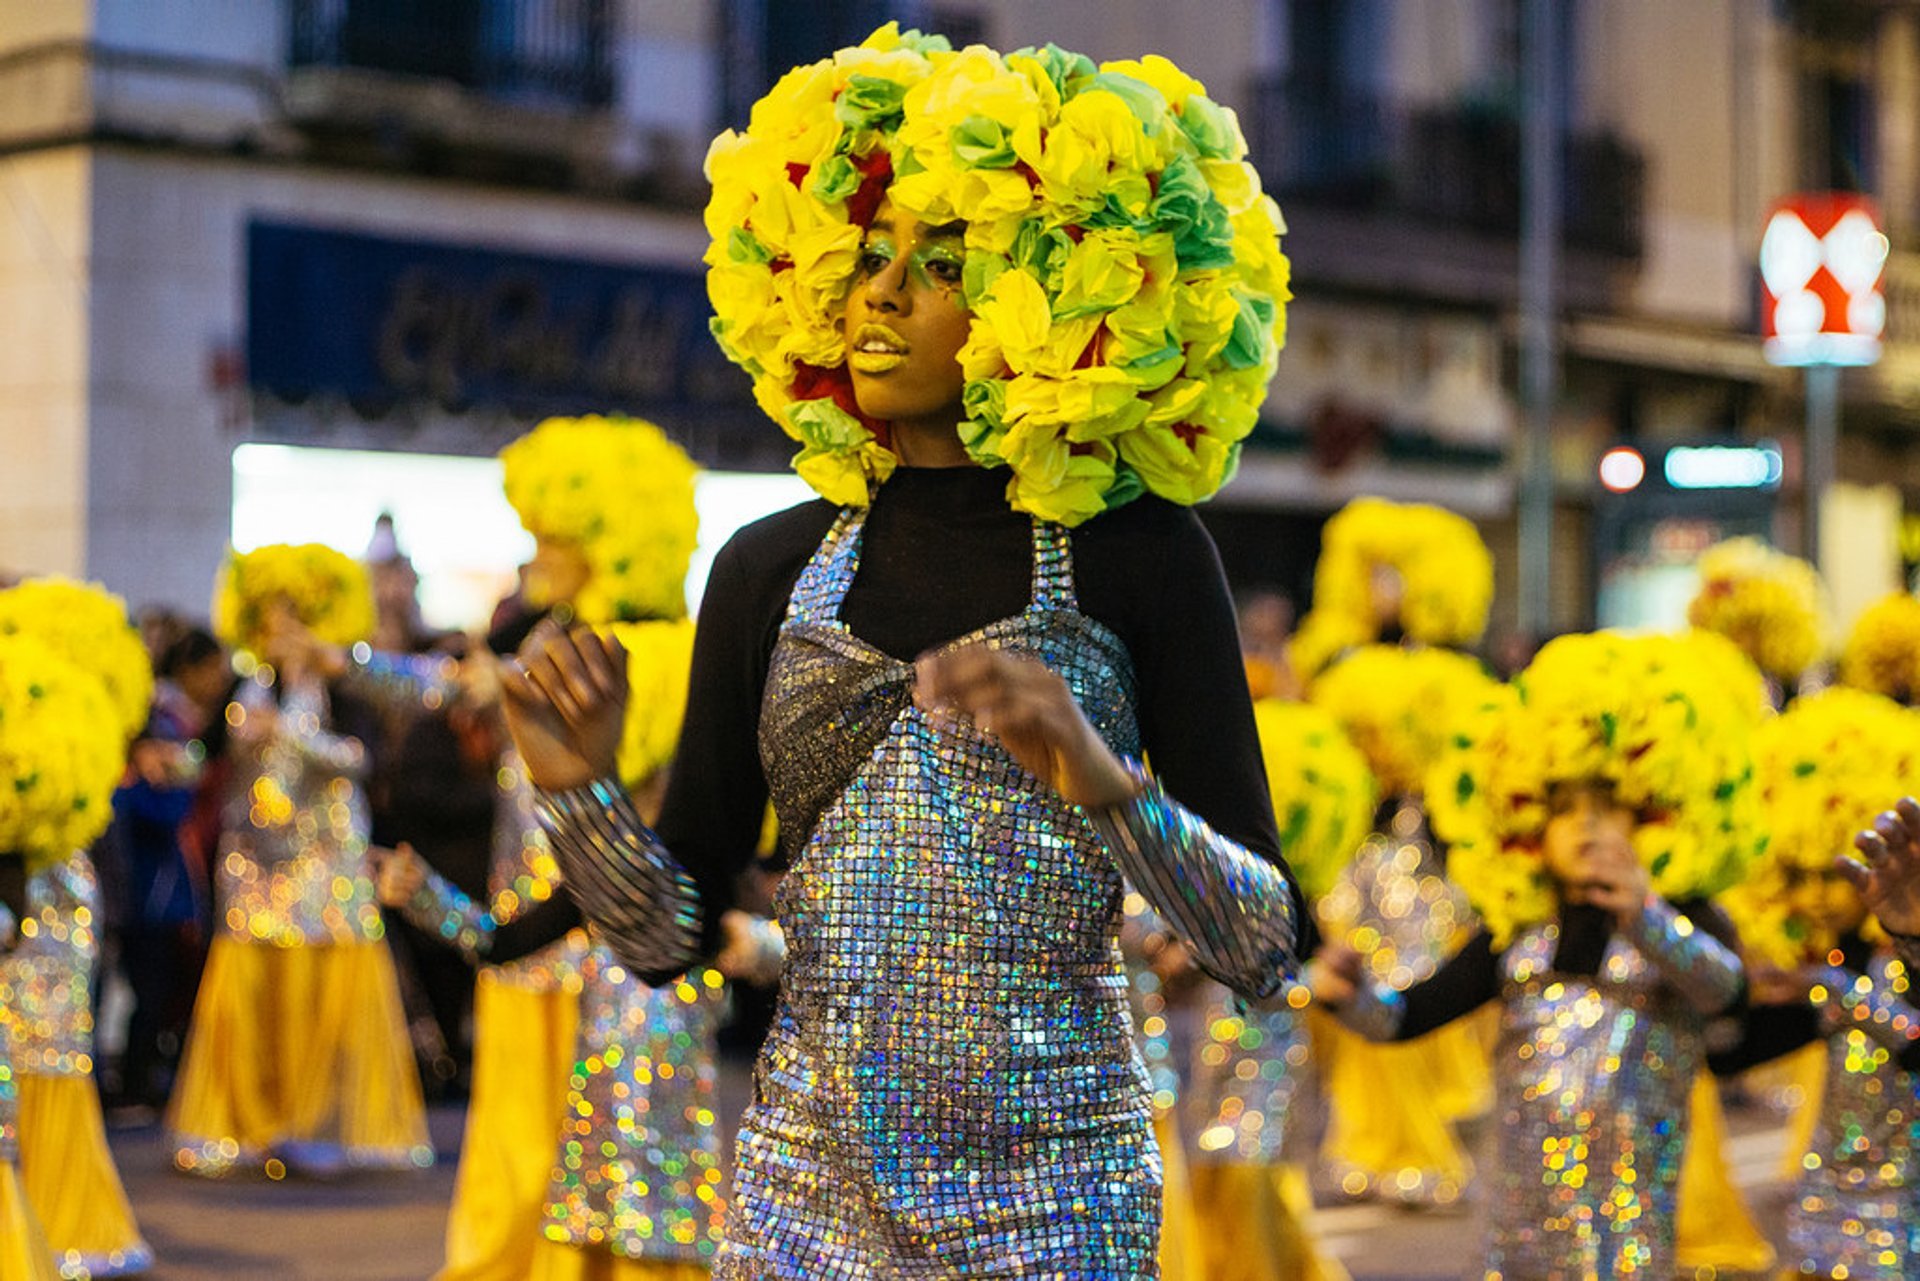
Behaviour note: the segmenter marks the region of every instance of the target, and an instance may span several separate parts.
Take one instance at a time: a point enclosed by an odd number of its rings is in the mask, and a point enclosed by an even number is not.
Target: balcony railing
[[[1293,81],[1256,84],[1251,97],[1251,118],[1245,122],[1254,161],[1268,189],[1281,198],[1424,221],[1493,236],[1517,236],[1520,222],[1521,128],[1513,113],[1467,105],[1412,105],[1361,95],[1316,93]],[[1564,138],[1562,212],[1565,243],[1571,247],[1630,258],[1640,255],[1644,162],[1636,150],[1609,134],[1570,134]]]
[[[613,97],[611,0],[291,0],[291,67],[351,68],[453,83],[483,96],[526,104],[591,111],[609,106]]]

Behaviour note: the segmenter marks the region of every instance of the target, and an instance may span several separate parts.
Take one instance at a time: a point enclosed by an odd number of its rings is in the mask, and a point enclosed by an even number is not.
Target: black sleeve
[[[1790,1053],[1821,1038],[1818,1012],[1808,1002],[1750,1006],[1744,1013],[1739,1041],[1728,1049],[1709,1053],[1709,1068],[1716,1076],[1732,1076]]]
[[[655,831],[671,855],[694,880],[700,895],[702,922],[701,954],[710,955],[718,946],[719,916],[734,903],[734,881],[753,857],[769,796],[757,745],[758,724],[768,660],[785,601],[785,588],[766,585],[766,565],[751,563],[751,553],[737,536],[716,557],[699,610],[685,719]],[[668,976],[640,976],[647,982]]]
[[[1498,954],[1493,949],[1491,935],[1481,930],[1431,977],[1403,991],[1405,1010],[1394,1039],[1408,1041],[1476,1010],[1499,994]]]
[[[529,911],[495,929],[484,958],[490,963],[503,964],[529,956],[584,925],[585,921],[573,899],[563,891],[553,895]]]
[[[1224,835],[1274,863],[1285,867],[1254,718],[1230,592],[1213,539],[1191,510],[1162,504],[1141,510],[1139,536],[1089,550],[1120,553],[1121,566],[1108,554],[1093,560],[1088,577],[1090,613],[1111,613],[1134,661],[1139,688],[1141,738],[1154,773],[1170,795]],[[1296,918],[1303,934],[1295,953],[1304,956],[1312,949],[1311,916],[1295,882]],[[1131,578],[1130,584],[1114,582],[1116,571]]]

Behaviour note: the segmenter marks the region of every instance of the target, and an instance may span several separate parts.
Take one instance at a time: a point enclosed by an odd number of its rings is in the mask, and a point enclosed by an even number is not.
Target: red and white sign
[[[1760,268],[1763,285],[1761,317],[1765,359],[1777,365],[1866,365],[1878,360],[1887,309],[1881,285],[1889,247],[1871,200],[1857,193],[1812,193],[1791,197],[1773,206],[1760,247]]]

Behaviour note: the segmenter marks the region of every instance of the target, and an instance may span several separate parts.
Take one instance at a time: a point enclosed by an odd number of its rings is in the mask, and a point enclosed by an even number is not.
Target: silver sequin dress
[[[1914,1038],[1917,1012],[1909,1002],[1907,973],[1900,961],[1876,957],[1864,976],[1833,968],[1815,993],[1828,1024],[1826,1082],[1814,1135],[1787,1212],[1788,1263],[1807,1275],[1845,1276],[1855,1281],[1905,1281],[1920,1274],[1920,1080],[1895,1060]]]
[[[1151,785],[1129,804],[1091,815],[1059,799],[980,731],[919,710],[911,698],[912,667],[854,636],[838,615],[858,565],[863,514],[847,510],[799,576],[772,656],[761,715],[761,754],[793,864],[775,904],[789,951],[780,1000],[738,1139],[733,1207],[716,1277],[793,1279],[978,1277],[1131,1278],[1155,1276],[1160,1184],[1146,1076],[1135,1048],[1117,939],[1123,872],[1194,948],[1200,965],[1254,996],[1274,991],[1292,958],[1292,888],[1280,870],[1217,835]],[[612,785],[548,797],[560,861],[584,906],[632,954],[669,964],[694,946],[699,893]],[[1127,757],[1140,753],[1132,660],[1118,637],[1076,607],[1067,531],[1036,522],[1034,591],[1027,610],[957,639],[1032,654],[1060,674],[1105,742]]]

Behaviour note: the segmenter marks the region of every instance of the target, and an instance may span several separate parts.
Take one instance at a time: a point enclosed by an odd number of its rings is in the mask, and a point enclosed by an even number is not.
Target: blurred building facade
[[[1280,376],[1237,480],[1207,512],[1237,581],[1304,593],[1322,519],[1358,492],[1446,503],[1481,522],[1500,562],[1500,617],[1512,616],[1522,32],[1520,0],[790,0],[0,0],[0,469],[0,568],[91,574],[130,597],[199,609],[229,530],[235,446],[258,442],[487,455],[543,413],[625,409],[662,420],[706,463],[777,471],[788,449],[704,337],[700,156],[784,68],[858,38],[886,18],[1005,48],[1051,40],[1101,58],[1165,52],[1238,110],[1257,164],[1287,213],[1298,295]],[[1828,545],[1896,572],[1885,526],[1920,482],[1911,434],[1920,419],[1920,14],[1912,4],[1754,0],[1565,0],[1555,117],[1565,159],[1554,618],[1562,627],[1591,623],[1609,563],[1595,540],[1621,524],[1592,476],[1605,445],[1778,438],[1789,463],[1779,495],[1744,514],[1795,546],[1799,377],[1765,366],[1754,334],[1754,252],[1767,203],[1793,189],[1839,185],[1876,194],[1894,240],[1887,359],[1847,377],[1841,480],[1878,489],[1848,504],[1869,532]],[[1660,536],[1667,555],[1720,526],[1705,499]]]

